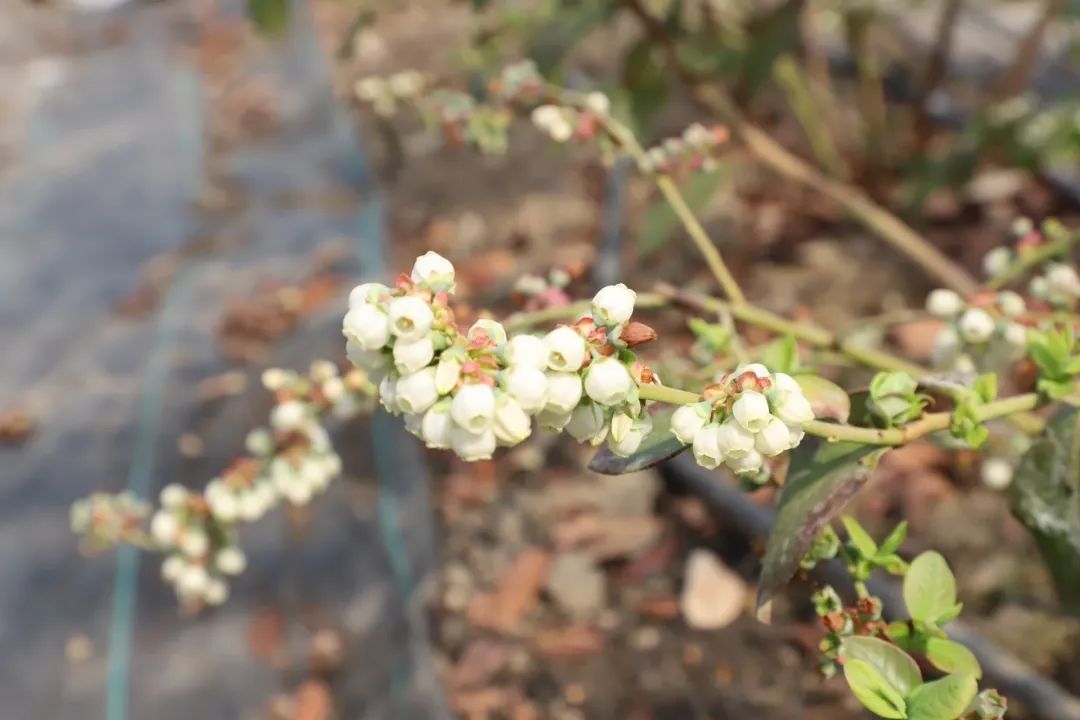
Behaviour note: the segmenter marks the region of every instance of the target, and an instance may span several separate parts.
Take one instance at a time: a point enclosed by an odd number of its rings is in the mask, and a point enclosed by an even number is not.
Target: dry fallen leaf
[[[292,720],[329,720],[332,716],[332,709],[333,705],[329,689],[323,681],[314,679],[308,679],[301,684],[296,693]]]
[[[468,618],[475,625],[505,632],[513,631],[520,621],[537,603],[540,590],[546,579],[550,562],[550,554],[535,548],[530,548],[520,553],[504,572],[493,591],[475,597],[468,609]]]
[[[727,626],[740,616],[746,606],[748,591],[746,583],[739,576],[724,565],[711,552],[701,549],[694,549],[687,560],[683,592],[681,598],[681,609],[687,624],[695,629],[714,630]]]

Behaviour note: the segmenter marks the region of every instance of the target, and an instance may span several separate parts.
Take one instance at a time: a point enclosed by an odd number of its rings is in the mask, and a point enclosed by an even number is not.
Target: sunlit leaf
[[[943,556],[934,551],[928,551],[919,555],[911,564],[903,582],[903,595],[908,611],[912,618],[931,626],[938,626],[948,614],[954,611],[957,604],[955,578]]]
[[[858,636],[846,637],[843,643],[844,654],[848,660],[854,659],[867,662],[885,677],[889,684],[905,696],[914,691],[922,682],[921,674],[915,660],[899,647],[878,638]]]
[[[924,653],[931,664],[938,669],[947,673],[969,673],[977,679],[982,677],[981,666],[972,652],[965,646],[946,638],[934,637],[928,637],[925,643]]]
[[[855,697],[869,710],[879,716],[893,720],[902,720],[907,717],[904,697],[897,688],[893,687],[881,672],[868,662],[856,659],[850,659],[844,665],[844,676]]]
[[[977,682],[974,675],[967,673],[957,673],[920,686],[907,699],[907,716],[909,720],[954,720],[963,714],[978,691]]]

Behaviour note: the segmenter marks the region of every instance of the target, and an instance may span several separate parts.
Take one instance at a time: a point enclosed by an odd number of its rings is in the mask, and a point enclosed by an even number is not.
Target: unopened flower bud
[[[960,335],[965,342],[976,344],[986,342],[994,334],[995,324],[993,318],[983,310],[978,308],[971,308],[964,312],[959,321],[958,326]]]
[[[624,284],[606,286],[596,293],[592,301],[592,314],[597,323],[611,327],[625,323],[629,320],[633,312],[636,297],[636,293]]]
[[[769,404],[765,396],[760,393],[752,391],[743,391],[735,401],[732,407],[732,413],[735,419],[747,430],[753,433],[758,431],[764,427],[770,418]]]
[[[752,372],[757,378],[764,379],[770,378],[771,374],[768,368],[763,363],[750,363],[736,369],[735,374],[738,375],[747,372]]]
[[[434,320],[433,311],[426,301],[416,296],[403,296],[394,299],[389,303],[388,311],[391,333],[404,342],[414,341],[426,337]]]
[[[983,269],[985,274],[991,278],[1001,274],[1009,267],[1012,262],[1012,251],[1006,247],[1000,246],[993,249],[986,254],[983,259]]]
[[[584,100],[585,107],[592,112],[601,115],[606,115],[610,110],[611,105],[609,97],[601,92],[595,91],[587,94]]]
[[[458,391],[451,404],[451,414],[456,424],[473,434],[481,433],[489,428],[495,411],[495,399],[493,390],[487,385],[476,383],[465,385]]]
[[[401,338],[393,345],[393,355],[395,366],[398,372],[402,374],[414,373],[427,366],[434,358],[434,348],[432,340],[428,335],[408,342]]]
[[[247,560],[243,551],[239,548],[235,546],[227,546],[219,551],[214,558],[218,569],[223,573],[229,575],[237,575],[243,572],[247,564]]]
[[[374,305],[362,304],[349,310],[343,320],[343,333],[345,337],[356,342],[362,350],[377,350],[385,346],[390,337],[390,327],[389,318]]]
[[[1014,347],[1019,348],[1026,347],[1028,330],[1026,326],[1016,323],[1009,323],[1004,330],[1003,336],[1006,343]]]
[[[193,563],[188,563],[180,573],[177,579],[176,584],[177,590],[182,596],[192,598],[202,596],[210,580],[209,576],[205,568],[201,565]]]
[[[170,483],[163,488],[160,494],[160,502],[163,507],[169,509],[177,509],[186,503],[188,493],[186,489],[180,485],[175,483]]]
[[[587,349],[584,338],[570,326],[561,326],[548,333],[544,340],[548,352],[547,359],[549,369],[561,372],[574,372],[581,368],[586,359]]]
[[[202,594],[203,600],[209,605],[215,606],[223,604],[228,599],[228,585],[220,578],[211,578],[206,584],[205,588]]]
[[[177,516],[167,510],[161,510],[154,514],[151,520],[150,527],[151,534],[156,542],[160,545],[166,547],[172,547],[176,542],[179,529],[179,524]]]
[[[608,406],[617,406],[625,401],[634,384],[629,372],[624,364],[614,357],[602,357],[590,365],[585,375],[584,388],[587,395],[596,402]]]
[[[501,323],[491,319],[482,318],[476,321],[469,330],[467,336],[469,340],[474,340],[478,334],[482,332],[497,345],[501,345],[507,342],[507,335],[505,330]]]
[[[569,414],[582,398],[582,385],[581,378],[574,372],[548,372],[547,376],[548,394],[546,408],[561,413]]]
[[[1016,317],[1024,314],[1027,310],[1025,301],[1023,297],[1017,293],[1013,291],[1006,290],[999,293],[997,297],[997,302],[1003,314],[1007,317]]]
[[[455,271],[453,264],[447,259],[432,251],[428,252],[417,258],[412,269],[410,277],[414,283],[424,283],[431,287],[437,286],[441,289],[452,288],[454,283]]]
[[[280,431],[286,431],[293,430],[300,426],[307,418],[307,412],[304,404],[299,401],[291,400],[278,405],[272,410],[270,418],[270,423],[273,428]]]
[[[511,367],[520,366],[527,366],[542,370],[547,369],[549,352],[548,347],[543,339],[534,335],[521,334],[510,337],[506,350],[506,360]]]
[[[755,435],[755,449],[766,457],[775,457],[790,448],[790,436],[788,427],[778,417],[774,417]]]
[[[493,428],[497,441],[504,446],[515,446],[527,438],[531,432],[531,423],[529,417],[514,398],[506,394],[502,394],[496,401]]]
[[[565,429],[577,442],[589,442],[595,445],[602,441],[606,433],[605,416],[602,407],[594,403],[582,403],[574,408]]]
[[[451,433],[451,446],[455,453],[462,459],[468,461],[474,461],[490,459],[496,447],[496,437],[493,431],[489,429],[474,433],[462,426],[455,426]]]
[[[940,288],[932,291],[928,296],[926,302],[926,309],[932,316],[944,319],[950,319],[956,316],[963,310],[965,303],[958,293],[948,289]]]
[[[380,297],[389,294],[389,289],[381,283],[371,282],[361,284],[354,287],[349,294],[349,305],[350,309],[371,303],[377,302]]]
[[[1072,265],[1061,263],[1053,263],[1047,266],[1045,277],[1050,295],[1067,299],[1080,297],[1080,276]]]
[[[628,431],[622,434],[621,438],[616,440],[613,433],[609,433],[608,446],[614,454],[623,457],[628,457],[637,451],[644,439],[651,433],[653,425],[651,416],[644,411],[639,417],[633,420]]]
[[[435,380],[437,392],[441,395],[449,394],[457,384],[461,376],[462,364],[454,358],[443,355],[436,367]]]
[[[395,389],[396,404],[403,411],[407,413],[423,413],[435,403],[439,395],[436,385],[436,368],[429,367],[409,375],[402,376],[397,382]]]
[[[727,460],[736,459],[744,456],[754,449],[756,442],[755,435],[746,429],[733,418],[729,418],[716,428],[716,442],[722,457]]]
[[[170,555],[162,561],[161,572],[162,578],[167,582],[172,583],[176,582],[186,566],[185,560],[180,555]]]
[[[1002,458],[987,458],[983,463],[981,469],[981,478],[984,484],[991,489],[1000,491],[1006,488],[1013,482],[1014,472],[1012,465],[1006,460]]]
[[[707,424],[712,407],[707,403],[696,403],[696,404],[680,406],[672,415],[670,427],[672,432],[679,441],[686,445],[692,444],[696,435]]]
[[[529,365],[518,365],[510,368],[507,372],[505,382],[505,389],[520,405],[527,414],[534,414],[542,410],[547,402],[548,396],[548,378],[541,370]]]

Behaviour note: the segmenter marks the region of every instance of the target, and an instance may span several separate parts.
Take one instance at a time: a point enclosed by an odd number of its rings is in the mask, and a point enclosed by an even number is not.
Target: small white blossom
[[[529,417],[514,398],[503,393],[496,401],[493,428],[497,441],[504,446],[510,446],[517,445],[528,437],[531,432],[531,425]]]
[[[778,393],[774,405],[775,414],[782,422],[790,427],[802,427],[813,420],[814,416],[811,404],[801,392],[789,391],[785,393]]]
[[[506,360],[511,367],[526,366],[542,370],[548,367],[549,350],[543,339],[534,335],[521,334],[510,337],[506,350]]]
[[[455,453],[463,460],[470,461],[490,459],[496,447],[496,437],[493,431],[489,429],[474,433],[463,427],[456,426],[452,429],[451,438],[451,445]]]
[[[243,572],[247,565],[247,560],[245,555],[241,549],[235,546],[227,546],[218,551],[215,557],[216,567],[223,573],[229,575],[237,575]]]
[[[190,557],[200,557],[204,556],[209,548],[209,540],[205,532],[200,529],[188,528],[181,533],[178,545],[183,553]]]
[[[961,341],[959,335],[953,327],[946,327],[939,334],[935,340],[931,353],[931,361],[935,367],[942,368],[952,366],[961,350]]]
[[[572,411],[562,411],[549,406],[536,415],[537,423],[543,428],[557,432],[561,432],[568,425],[572,418]]]
[[[416,296],[403,296],[394,299],[389,303],[388,311],[391,332],[401,341],[409,342],[426,337],[434,321],[433,311],[426,301]]]
[[[402,418],[406,431],[417,437],[421,437],[421,427],[423,414],[417,413],[404,412]]]
[[[364,350],[378,350],[385,346],[390,337],[390,324],[388,316],[375,306],[368,304],[363,304],[349,310],[343,320],[343,333],[346,338],[353,340]]]
[[[222,605],[228,597],[228,587],[224,580],[217,578],[211,578],[207,583],[203,593],[203,600],[210,605]]]
[[[1004,272],[1010,265],[1012,261],[1012,253],[1010,249],[1006,247],[996,247],[987,253],[983,259],[983,270],[988,277],[994,277]]]
[[[546,410],[550,409],[556,412],[569,414],[582,398],[582,384],[580,376],[572,372],[550,372],[546,374],[548,389]]]
[[[958,293],[948,289],[940,288],[932,291],[928,296],[926,302],[926,309],[932,316],[944,319],[952,319],[963,310],[965,303]]]
[[[1050,296],[1059,296],[1065,298],[1075,298],[1080,297],[1080,276],[1072,265],[1061,263],[1048,264],[1045,276]]]
[[[207,485],[204,494],[211,511],[216,518],[224,522],[233,522],[239,515],[239,501],[236,494],[220,482],[212,482]]]
[[[271,426],[280,431],[285,431],[294,430],[307,420],[307,412],[303,403],[296,400],[291,400],[278,405],[272,410],[270,418]]]
[[[584,381],[584,388],[587,395],[594,401],[607,406],[617,406],[624,402],[634,385],[633,379],[625,365],[614,357],[602,357],[591,364],[586,373]]]
[[[261,376],[261,382],[266,389],[275,392],[282,389],[292,382],[295,378],[294,374],[280,368],[269,368],[264,370]]]
[[[755,435],[755,449],[766,457],[775,457],[790,448],[790,435],[788,427],[778,418],[774,417]]]
[[[157,543],[162,546],[169,547],[173,546],[176,542],[179,529],[179,522],[176,516],[167,510],[161,510],[154,514],[150,524],[150,530],[151,534]]]
[[[430,364],[435,354],[433,342],[428,335],[408,342],[400,339],[393,345],[393,355],[395,366],[398,372],[404,374],[414,373]]]
[[[747,430],[751,432],[757,432],[766,425],[770,417],[769,404],[764,395],[753,391],[743,391],[732,405],[732,413],[735,419]]]
[[[802,389],[797,380],[790,375],[778,372],[773,375],[773,380],[774,388],[781,391],[802,393]]]
[[[416,259],[410,275],[412,281],[416,283],[424,283],[430,286],[452,287],[454,283],[455,270],[451,262],[437,253],[429,251]]]
[[[464,385],[458,392],[451,403],[451,416],[457,425],[473,434],[481,433],[489,428],[495,411],[495,398],[493,390],[487,385],[476,383]]]
[[[734,418],[729,418],[719,425],[715,432],[716,436],[716,442],[722,457],[727,460],[737,459],[744,456],[754,449],[756,443],[754,434],[748,431],[738,422]]]
[[[727,465],[735,474],[740,475],[752,474],[760,471],[764,463],[762,455],[757,450],[752,450],[748,453],[740,458],[735,458],[727,460]]]
[[[594,403],[583,403],[576,406],[572,412],[569,420],[564,429],[578,442],[589,442],[595,445],[602,442],[607,433],[605,417],[603,410],[600,406]]]
[[[535,414],[544,408],[548,398],[548,380],[546,376],[541,370],[529,365],[518,365],[510,368],[505,377],[505,390],[518,401],[524,411],[529,414]]]
[[[958,323],[959,332],[964,341],[976,344],[986,342],[994,334],[995,326],[993,318],[983,310],[975,307],[964,312]]]
[[[186,503],[188,494],[186,489],[180,485],[175,483],[170,483],[163,488],[160,494],[160,500],[162,507],[170,509],[177,509]]]
[[[1027,310],[1025,301],[1022,296],[1013,291],[1006,290],[998,294],[997,299],[998,304],[1003,314],[1008,317],[1016,317],[1024,314]]]
[[[423,413],[431,407],[437,400],[439,395],[436,385],[436,368],[429,367],[412,374],[401,377],[397,382],[395,389],[395,398],[397,406],[407,413]]]
[[[467,336],[469,340],[475,339],[476,334],[480,332],[484,333],[497,345],[501,345],[507,342],[507,335],[505,329],[500,322],[490,319],[483,318],[476,321],[469,330]]]
[[[587,347],[584,338],[574,329],[568,326],[560,326],[547,334],[544,341],[548,351],[547,360],[549,369],[561,372],[574,372],[580,369],[584,363],[587,355]]]
[[[205,568],[201,565],[193,563],[188,563],[180,573],[176,581],[177,590],[183,597],[201,597],[204,593],[209,582],[210,578]]]
[[[696,435],[707,423],[711,409],[708,403],[698,403],[690,405],[684,405],[675,410],[671,419],[671,431],[679,441],[686,445],[692,444]]]
[[[385,285],[375,282],[368,282],[356,286],[350,291],[349,300],[349,305],[350,309],[376,302],[380,297],[388,294],[389,290]]]
[[[186,566],[184,558],[176,554],[167,556],[162,562],[161,571],[162,578],[167,582],[172,583],[176,582]]]
[[[605,115],[610,112],[611,102],[607,95],[598,91],[588,92],[584,100],[585,107],[592,112],[601,115]]]
[[[623,283],[603,287],[594,297],[592,301],[592,314],[597,323],[611,327],[626,323],[632,315],[637,294]]]
[[[723,454],[718,441],[718,431],[720,426],[715,423],[708,423],[694,437],[692,450],[697,463],[707,469],[716,469],[723,461]]]
[[[1006,460],[1002,458],[988,458],[983,461],[981,469],[981,478],[983,483],[991,489],[1000,491],[1006,489],[1013,482],[1014,472],[1012,465]]]
[[[380,379],[388,367],[388,361],[385,355],[377,350],[363,350],[356,341],[349,339],[346,344],[346,354],[349,360],[357,367],[365,371],[376,381]]]
[[[620,439],[616,439],[613,432],[609,434],[608,445],[613,453],[626,458],[636,452],[645,438],[651,433],[653,425],[651,417],[648,413],[643,412],[638,418],[634,419],[628,431],[624,433]]]
[[[449,449],[451,445],[451,433],[454,427],[454,423],[450,413],[449,406],[439,403],[424,414],[421,425],[421,436],[427,447],[435,449]]]
[[[1009,323],[1004,330],[1003,337],[1006,342],[1013,347],[1020,348],[1026,347],[1028,330],[1026,326],[1016,323]]]

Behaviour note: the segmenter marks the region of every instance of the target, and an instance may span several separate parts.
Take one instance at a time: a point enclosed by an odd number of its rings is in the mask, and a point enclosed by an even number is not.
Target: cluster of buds
[[[1030,291],[1032,295],[1047,302],[1055,310],[1073,311],[1080,300],[1080,276],[1073,265],[1059,262],[1052,262],[1047,264],[1042,274],[1033,278],[1030,284]]]
[[[591,92],[585,96],[581,109],[554,104],[542,104],[533,109],[531,118],[535,127],[556,142],[561,143],[590,140],[598,136],[602,129],[601,119],[610,113],[610,99],[602,92]]]
[[[966,301],[953,290],[939,288],[928,294],[925,308],[933,316],[949,322],[935,340],[932,356],[933,363],[938,369],[972,373],[979,368],[1014,362],[1023,356],[1027,343],[1027,328],[1023,322],[1027,307],[1023,297],[1012,291],[978,293]]]
[[[718,149],[729,140],[729,132],[725,126],[706,127],[699,123],[694,123],[685,129],[681,137],[671,137],[648,149],[644,157],[638,162],[642,172],[668,174],[682,170],[710,172],[718,167]]]
[[[483,318],[466,331],[458,329],[448,302],[454,288],[454,267],[444,258],[431,251],[417,259],[410,275],[400,277],[394,289],[370,282],[353,289],[343,327],[349,359],[379,381],[379,399],[388,411],[403,415],[406,427],[432,448],[451,449],[466,461],[489,459],[497,446],[516,446],[531,434],[533,417],[541,427],[567,431],[579,440],[598,444],[607,439],[614,452],[631,454],[652,427],[638,396],[637,383],[654,381],[651,372],[637,361],[628,347],[653,339],[655,332],[639,323],[630,323],[636,293],[622,285],[605,287],[594,298],[591,313],[574,324],[557,327],[543,337],[523,333],[509,338],[500,323]]]
[[[543,95],[545,90],[544,81],[534,61],[529,58],[506,66],[489,84],[488,88],[491,96],[502,103],[511,104],[515,103],[532,104],[538,101]]]
[[[182,603],[190,606],[222,604],[228,596],[228,585],[225,577],[242,573],[246,565],[246,559],[242,551],[235,545],[229,526],[217,520],[205,498],[178,485],[171,484],[162,489],[159,507],[150,521],[150,534],[155,545],[165,556],[161,569],[162,577],[173,586]]]
[[[70,523],[72,531],[84,536],[89,547],[98,551],[124,542],[132,542],[142,535],[143,524],[150,511],[149,505],[128,492],[118,494],[95,493],[73,504],[70,511]]]
[[[825,635],[819,646],[821,653],[821,670],[826,677],[831,677],[837,673],[842,665],[843,639],[854,635],[867,636],[874,636],[885,632],[887,625],[882,619],[882,604],[880,599],[874,596],[860,598],[854,606],[845,606],[836,591],[827,585],[814,592],[811,598],[816,612],[825,631]]]
[[[416,100],[429,84],[426,77],[417,71],[407,70],[384,77],[374,76],[363,78],[355,83],[354,90],[356,97],[363,102],[371,104],[376,113],[385,117],[391,116],[396,112],[399,102]]]
[[[716,383],[705,388],[703,402],[680,407],[672,416],[671,431],[679,441],[692,447],[695,460],[706,469],[713,469],[724,463],[736,475],[756,476],[763,468],[766,458],[774,457],[797,446],[804,436],[804,428],[814,417],[811,406],[796,380],[785,373],[772,373],[763,365],[754,362],[725,375]]]

